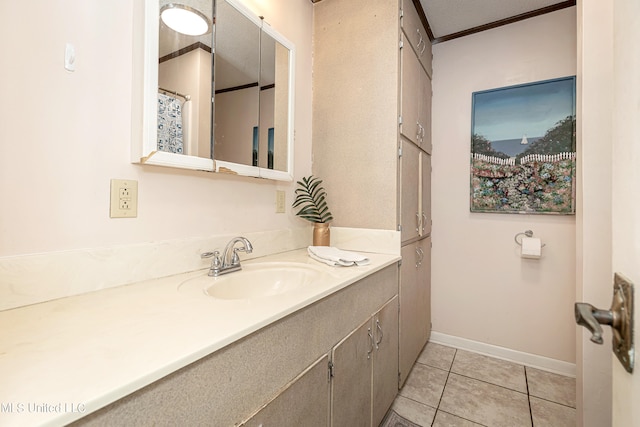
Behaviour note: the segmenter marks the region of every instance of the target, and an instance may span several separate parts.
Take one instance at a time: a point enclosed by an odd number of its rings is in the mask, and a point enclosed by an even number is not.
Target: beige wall
[[[433,232],[432,273],[432,319],[434,332],[507,348],[571,363],[575,362],[575,326],[572,307],[575,294],[575,216],[485,214],[469,213],[469,163],[471,120],[471,94],[476,91],[572,75],[576,74],[576,8],[569,8],[463,38],[434,45],[433,110],[433,177],[432,186]],[[524,260],[519,257],[519,247],[514,241],[514,234],[530,229],[546,244],[541,260]]]
[[[134,32],[142,31],[142,22],[133,22],[133,2],[126,0],[108,1],[55,0],[38,3],[38,13],[33,13],[24,2],[0,2],[0,36],[5,42],[3,55],[13,63],[3,68],[0,90],[5,100],[0,105],[0,191],[3,209],[0,213],[0,257],[25,254],[142,243],[223,234],[303,227],[308,225],[290,213],[294,184],[130,164],[130,153],[132,125],[132,41]],[[311,46],[312,4],[307,0],[249,0],[244,3],[268,21],[296,46],[295,170],[296,178],[309,174],[311,169]],[[139,205],[137,219],[109,219],[109,188],[112,177],[139,180]],[[77,54],[76,72],[67,72],[62,65],[66,42],[74,43]],[[287,214],[275,214],[275,189],[287,191]]]

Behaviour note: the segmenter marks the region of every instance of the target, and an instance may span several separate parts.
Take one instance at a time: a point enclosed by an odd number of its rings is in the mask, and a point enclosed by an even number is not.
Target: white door
[[[581,193],[584,206],[581,228],[582,234],[577,243],[583,247],[578,257],[582,265],[579,270],[581,288],[577,291],[578,298],[597,305],[601,309],[609,309],[613,287],[613,272],[619,272],[636,284],[635,301],[635,342],[638,349],[640,329],[638,303],[640,291],[640,51],[638,44],[640,37],[640,3],[636,0],[617,0],[613,2],[578,2],[580,88],[582,92],[581,111],[582,150],[584,187]],[[640,362],[636,362],[633,374],[628,374],[611,351],[611,330],[605,326],[603,347],[589,342],[588,333],[581,331],[578,343],[578,425],[588,427],[640,427]]]
[[[636,354],[638,354],[639,334],[640,326],[638,305],[640,289],[640,48],[638,44],[640,37],[640,3],[636,0],[615,0],[614,5],[614,53],[613,141],[612,186],[612,263],[613,271],[622,273],[635,284],[635,336]],[[636,365],[633,374],[628,374],[614,356],[613,360],[612,409],[612,425],[616,427],[640,426],[640,367],[636,357]]]

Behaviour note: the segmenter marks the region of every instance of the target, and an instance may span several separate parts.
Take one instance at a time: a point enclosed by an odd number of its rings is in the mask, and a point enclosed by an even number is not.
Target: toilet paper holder
[[[531,230],[526,230],[526,231],[519,233],[517,233],[514,237],[515,242],[519,245],[522,246],[522,236],[525,236],[530,238],[533,237],[533,231]],[[547,244],[542,244],[541,247],[545,247],[546,245]],[[520,240],[518,239],[520,236]]]

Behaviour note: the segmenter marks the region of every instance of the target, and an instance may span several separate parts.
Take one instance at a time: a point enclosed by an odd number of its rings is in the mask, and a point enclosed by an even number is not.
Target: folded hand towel
[[[341,250],[335,247],[319,246],[308,246],[308,252],[309,256],[314,259],[332,266],[351,266],[356,265],[360,266],[369,264],[370,260],[366,257],[360,254],[353,252]]]

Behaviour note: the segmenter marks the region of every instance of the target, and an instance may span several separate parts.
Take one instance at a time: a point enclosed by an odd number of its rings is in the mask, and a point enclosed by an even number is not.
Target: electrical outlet
[[[276,190],[276,213],[285,213],[286,195],[285,191],[280,190]]]
[[[121,187],[120,189],[119,187],[119,198],[122,199],[126,199],[131,197],[130,194],[129,188],[125,187]]]
[[[137,217],[137,204],[138,182],[133,180],[125,180],[111,179],[110,204],[110,218],[133,218]]]

